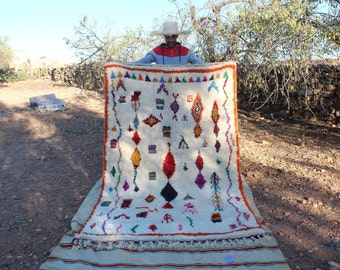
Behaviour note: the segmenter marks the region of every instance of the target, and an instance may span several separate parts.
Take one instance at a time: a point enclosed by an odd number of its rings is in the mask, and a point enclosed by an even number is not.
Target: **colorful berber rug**
[[[238,138],[236,63],[232,62],[185,66],[143,65],[109,61],[104,67],[105,89],[105,114],[104,155],[102,179],[88,196],[73,220],[72,233],[66,235],[41,269],[57,269],[58,265],[63,264],[75,267],[69,269],[124,268],[144,269],[179,268],[209,268],[232,267],[236,269],[289,269],[270,231],[262,225],[260,216],[253,202],[251,193],[241,174]]]

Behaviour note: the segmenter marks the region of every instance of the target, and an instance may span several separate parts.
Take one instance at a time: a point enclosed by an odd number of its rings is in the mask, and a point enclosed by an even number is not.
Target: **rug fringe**
[[[110,250],[117,249],[123,249],[143,251],[144,250],[157,250],[168,249],[175,250],[188,249],[192,250],[207,249],[234,248],[241,247],[241,248],[254,246],[255,245],[262,245],[266,242],[270,241],[270,237],[267,235],[258,235],[254,236],[241,238],[218,240],[210,240],[188,241],[120,241],[108,241],[104,242],[98,241],[92,241],[88,239],[79,239],[75,238],[72,242],[73,245],[72,250],[75,251],[83,249],[88,249],[90,248],[96,251]]]

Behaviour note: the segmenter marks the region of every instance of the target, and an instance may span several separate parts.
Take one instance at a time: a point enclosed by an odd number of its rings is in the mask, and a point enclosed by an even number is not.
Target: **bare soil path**
[[[61,238],[70,228],[71,219],[90,190],[101,175],[102,164],[104,100],[102,94],[94,91],[56,86],[50,81],[35,80],[0,85],[0,211],[1,215],[0,240],[0,269],[38,269],[41,263],[46,260],[52,247],[56,246]],[[272,230],[289,264],[292,269],[329,269],[328,261],[340,262],[340,247],[325,246],[320,243],[340,243],[340,130],[320,123],[312,123],[266,119],[255,113],[239,111],[239,128],[242,171],[254,194],[254,199],[266,223]],[[64,100],[69,110],[62,112],[39,112],[30,108],[28,98],[39,95],[51,93]]]

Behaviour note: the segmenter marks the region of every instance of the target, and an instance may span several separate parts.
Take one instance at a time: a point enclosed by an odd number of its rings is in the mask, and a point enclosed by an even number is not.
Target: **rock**
[[[327,86],[327,90],[332,92],[333,90],[333,93],[336,89],[336,85],[332,84],[328,84]]]
[[[286,212],[284,213],[285,217],[288,217],[292,214],[290,212]]]
[[[8,116],[12,115],[12,112],[10,111],[5,110],[1,110],[0,113],[0,117],[3,116]]]
[[[340,270],[340,264],[333,261],[329,261],[328,263],[330,267],[329,266],[329,270]]]

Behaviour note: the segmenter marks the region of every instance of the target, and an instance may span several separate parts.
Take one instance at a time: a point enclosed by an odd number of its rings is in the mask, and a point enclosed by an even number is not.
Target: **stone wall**
[[[34,75],[39,78],[45,79],[47,78],[52,80],[57,85],[63,85],[67,86],[78,87],[82,89],[97,90],[99,91],[103,89],[103,82],[104,78],[102,65],[91,63],[85,63],[80,65],[76,64],[59,67],[55,67],[51,66],[42,68],[38,68],[34,70]]]
[[[261,114],[268,115],[272,117],[288,119],[286,118],[302,119],[312,121],[323,121],[340,128],[340,61],[328,63],[324,62],[316,64],[310,67],[311,78],[314,78],[313,89],[300,89],[297,85],[297,90],[290,93],[289,98],[289,107],[286,96],[280,96],[275,103],[272,103],[261,106],[266,100],[267,95],[261,95],[260,93],[255,103],[250,102],[253,99],[251,91],[239,83],[238,90],[238,99],[239,107],[248,111],[256,111]]]

